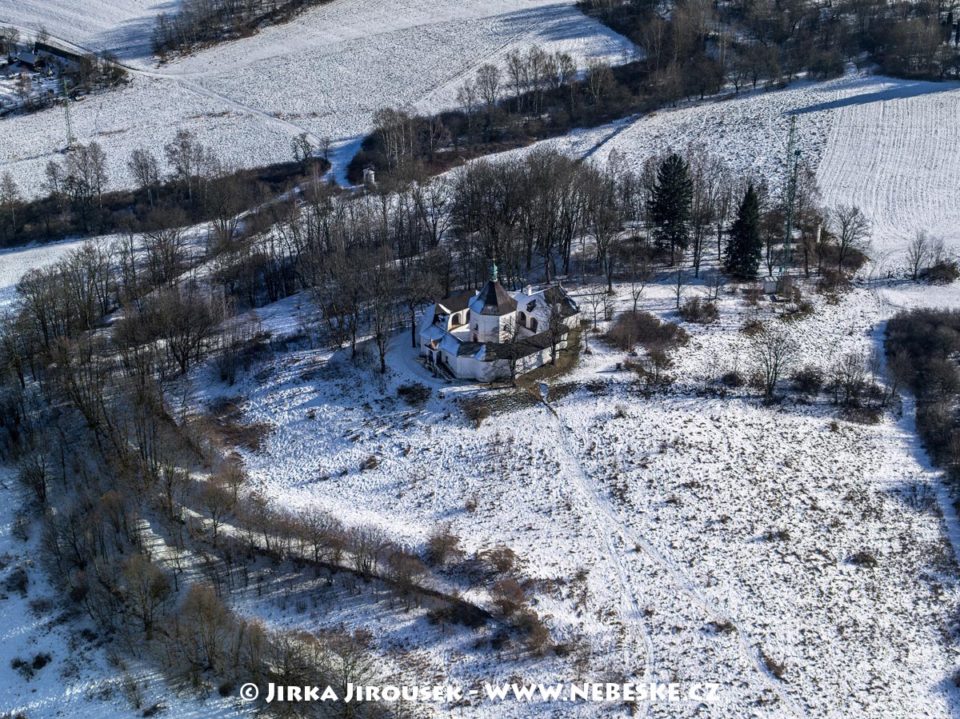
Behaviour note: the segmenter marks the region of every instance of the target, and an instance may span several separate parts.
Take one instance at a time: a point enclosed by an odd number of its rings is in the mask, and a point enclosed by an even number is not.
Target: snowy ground
[[[484,62],[501,62],[509,51],[539,45],[549,51],[568,50],[583,67],[589,58],[602,57],[619,63],[636,50],[630,42],[579,12],[568,0],[443,0],[428,5],[410,0],[337,0],[303,14],[291,23],[267,28],[253,37],[214,47],[157,68],[148,55],[126,57],[133,82],[128,88],[86,99],[72,107],[74,131],[80,142],[96,140],[107,150],[112,187],[130,184],[126,163],[133,148],[148,147],[160,154],[178,129],[189,129],[237,165],[252,166],[290,159],[290,140],[305,131],[315,143],[326,137],[334,142],[336,169],[342,174],[361,137],[370,129],[372,113],[385,106],[411,106],[426,113],[452,105],[458,85]],[[0,170],[9,170],[30,196],[39,193],[37,182],[46,164],[65,145],[62,110],[56,110],[4,120],[0,134]],[[104,8],[97,6],[90,24],[71,22],[73,2],[31,3],[25,18],[44,17],[52,37],[82,47],[91,42],[123,46],[127,35],[112,40],[108,30],[98,30]],[[2,10],[6,0],[0,0],[0,19],[18,16],[20,3]],[[136,14],[159,5],[127,3],[124,12]],[[138,19],[127,30],[134,35],[143,30]]]
[[[553,381],[552,410],[533,400],[498,400],[500,409],[477,430],[467,423],[451,398],[483,390],[434,382],[416,365],[405,333],[391,347],[391,373],[385,380],[315,350],[286,353],[229,389],[197,376],[198,402],[217,394],[247,397],[247,418],[275,426],[262,452],[245,454],[255,482],[275,502],[292,508],[322,507],[349,523],[379,525],[397,540],[418,548],[436,527],[449,523],[471,551],[506,543],[523,558],[523,573],[539,581],[536,608],[549,619],[555,638],[585,648],[593,675],[721,683],[720,700],[709,716],[824,717],[954,716],[960,707],[951,676],[959,655],[952,631],[960,599],[956,565],[938,503],[938,477],[920,450],[908,415],[868,426],[837,420],[835,408],[823,402],[766,408],[750,395],[699,396],[721,373],[750,366],[746,338],[736,330],[747,318],[770,318],[775,308],[767,301],[758,310],[727,294],[719,324],[691,328],[691,344],[678,355],[676,390],[647,398],[638,393],[631,374],[614,369],[625,357],[594,340],[574,374]],[[422,672],[465,683],[480,679],[571,680],[584,672],[574,660],[490,659],[418,629],[417,615],[384,620],[376,608],[345,607],[278,619],[274,604],[259,610],[287,625],[372,622],[384,651],[414,653]],[[816,315],[784,325],[808,349],[803,360],[826,368],[844,352],[876,350],[881,323],[900,306],[929,302],[927,288],[899,283],[857,288],[836,305],[818,298]],[[305,308],[290,300],[264,314],[266,327],[279,334],[298,331]],[[464,716],[547,716],[556,706],[480,705],[464,709]],[[395,396],[397,385],[414,379],[434,386],[434,395],[424,410],[413,409]],[[671,288],[651,286],[641,306],[673,319]],[[655,705],[651,716],[694,716],[695,709]],[[949,287],[932,296],[935,302],[957,307],[960,291]],[[877,568],[858,567],[849,559],[862,550],[876,556]],[[785,666],[784,680],[774,679],[764,656]],[[381,460],[377,469],[361,472],[360,463],[373,454]],[[603,713],[598,706],[586,706],[583,716]]]
[[[724,159],[734,171],[757,178],[766,178],[774,191],[782,186],[790,117],[797,117],[797,142],[804,159],[816,168],[825,206],[856,203],[873,222],[872,257],[878,261],[900,252],[918,229],[944,238],[953,249],[960,249],[960,205],[955,200],[960,181],[960,165],[952,149],[960,145],[960,84],[910,81],[878,76],[851,75],[823,83],[800,82],[782,91],[762,91],[719,102],[697,103],[539,143],[582,157],[605,161],[615,150],[629,165],[638,167],[649,157],[669,149],[680,150],[695,144]]]

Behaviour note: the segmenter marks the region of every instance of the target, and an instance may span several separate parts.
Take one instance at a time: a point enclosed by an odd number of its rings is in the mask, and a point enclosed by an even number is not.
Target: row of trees
[[[825,262],[833,262],[832,270],[838,273],[855,268],[864,260],[862,252],[869,234],[869,221],[856,206],[840,206],[828,213],[821,209],[813,172],[805,167],[799,169],[796,191],[792,199],[773,197],[765,185],[748,181],[741,195],[723,165],[695,150],[683,157],[675,153],[651,162],[645,173],[648,190],[646,222],[651,229],[655,245],[659,250],[669,250],[671,265],[689,249],[695,274],[699,274],[705,243],[711,227],[715,227],[717,255],[727,273],[740,279],[755,279],[765,264],[766,274],[773,274],[774,268],[801,264],[808,277],[815,257],[817,271],[823,271]],[[792,222],[783,221],[788,212]]]
[[[172,53],[186,53],[200,47],[254,34],[264,25],[287,22],[302,11],[316,5],[323,4],[331,0],[183,0],[175,13],[160,13],[156,19],[153,34],[153,50],[162,60]]]
[[[949,3],[907,2],[900,0],[845,0],[824,6],[793,0],[771,4],[740,0],[719,5],[701,0],[678,0],[668,3],[669,13],[661,3],[650,0],[583,0],[579,5],[644,48],[654,72],[661,82],[695,82],[694,75],[709,71],[740,86],[765,78],[790,79],[805,71],[821,77],[841,73],[844,61],[868,52],[885,72],[910,76],[943,77],[960,71],[956,46],[960,40],[954,9]]]
[[[917,428],[925,447],[936,464],[946,470],[951,481],[956,484],[960,478],[960,427],[956,412],[957,399],[960,394],[960,374],[955,359],[960,348],[960,312],[948,310],[919,309],[899,313],[887,323],[885,335],[885,347],[888,366],[895,379],[915,395]]]
[[[48,241],[66,236],[129,231],[148,231],[173,225],[211,221],[219,242],[229,243],[240,229],[239,214],[285,192],[297,182],[316,180],[329,164],[324,160],[300,154],[297,161],[250,170],[239,170],[223,159],[218,152],[202,143],[189,131],[181,130],[164,146],[161,158],[146,148],[133,149],[126,165],[136,189],[130,192],[110,190],[110,164],[105,151],[96,141],[72,146],[62,159],[48,161],[40,188],[44,194],[37,199],[27,200],[9,172],[0,177],[0,245],[11,245],[32,240]]]

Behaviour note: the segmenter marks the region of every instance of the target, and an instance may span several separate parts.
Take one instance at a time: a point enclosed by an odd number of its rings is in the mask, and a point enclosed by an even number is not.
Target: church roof
[[[438,305],[451,313],[455,313],[465,309],[470,305],[471,300],[474,296],[473,292],[468,290],[448,297],[437,302]]]
[[[543,295],[545,300],[552,305],[556,305],[559,313],[560,317],[565,318],[571,317],[579,312],[579,308],[577,304],[562,287],[556,286],[550,286],[544,290]]]
[[[489,280],[479,292],[470,304],[471,311],[478,314],[501,316],[515,312],[517,308],[517,303],[497,280]]]

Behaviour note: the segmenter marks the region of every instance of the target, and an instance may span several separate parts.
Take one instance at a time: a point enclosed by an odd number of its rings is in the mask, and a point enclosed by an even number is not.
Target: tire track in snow
[[[579,488],[591,504],[591,512],[616,528],[623,538],[642,549],[644,553],[665,570],[678,588],[718,622],[728,622],[734,626],[741,658],[756,669],[766,685],[795,717],[805,717],[806,713],[785,691],[780,681],[774,676],[761,657],[759,648],[742,627],[726,612],[710,600],[705,594],[686,574],[680,566],[663,554],[649,542],[630,531],[619,518],[617,511],[583,467],[573,447],[573,430],[561,417],[554,407],[545,401],[544,403],[555,418],[563,441],[563,448],[570,457]],[[614,549],[609,532],[604,531],[607,541],[610,558],[620,573],[620,579],[635,609],[639,613],[639,608],[630,588],[626,572]],[[644,638],[649,642],[649,637],[644,630]]]
[[[625,627],[635,627],[639,634],[645,649],[644,667],[644,682],[654,681],[654,652],[652,640],[643,622],[641,608],[630,584],[628,571],[621,558],[622,552],[616,549],[613,533],[607,528],[612,527],[620,528],[619,523],[612,520],[602,506],[599,495],[595,490],[591,490],[592,483],[572,447],[570,441],[569,430],[556,411],[548,402],[544,401],[545,407],[557,421],[562,447],[569,459],[567,465],[576,479],[577,488],[584,497],[584,506],[588,511],[594,523],[594,530],[603,537],[606,548],[607,559],[616,571],[622,590],[621,615]],[[625,666],[629,666],[632,656],[625,647]],[[650,703],[645,701],[644,705],[649,716]]]

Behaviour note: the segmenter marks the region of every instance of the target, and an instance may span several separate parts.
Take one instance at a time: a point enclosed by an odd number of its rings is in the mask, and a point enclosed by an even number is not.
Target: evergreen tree
[[[725,263],[727,272],[742,279],[751,279],[756,278],[762,255],[762,241],[760,229],[760,211],[758,195],[752,183],[748,187],[742,201],[739,206],[736,219],[731,229],[726,249]]]
[[[669,245],[671,252],[671,264],[674,264],[676,251],[686,249],[689,237],[689,225],[693,188],[688,165],[685,160],[676,154],[670,154],[658,167],[656,180],[648,204],[648,212],[654,227],[654,239],[657,245],[661,249]]]

